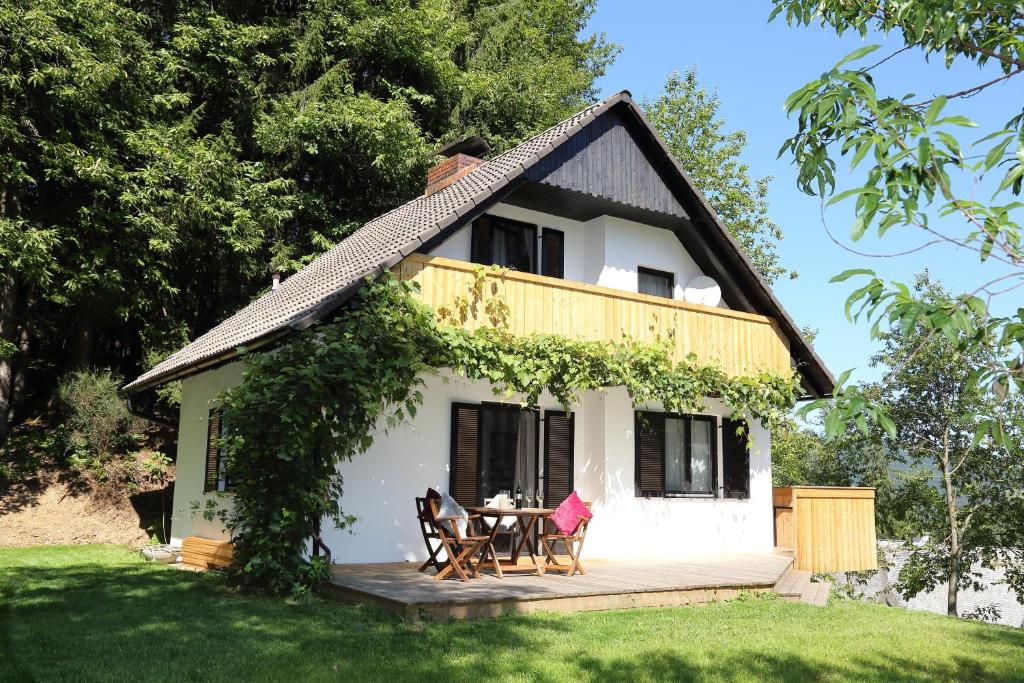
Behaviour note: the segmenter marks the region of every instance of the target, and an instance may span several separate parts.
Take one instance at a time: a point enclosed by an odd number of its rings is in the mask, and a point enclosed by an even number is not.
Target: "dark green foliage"
[[[250,356],[242,383],[225,394],[222,403],[229,431],[225,441],[226,466],[236,484],[231,507],[223,514],[236,542],[237,578],[243,587],[283,594],[317,585],[323,578],[324,564],[304,557],[310,541],[325,518],[342,528],[352,521],[342,510],[343,483],[337,464],[367,451],[377,430],[414,416],[424,397],[419,390],[423,374],[446,366],[469,378],[490,381],[496,393],[535,406],[544,390],[567,408],[578,402],[581,391],[624,385],[636,405],[655,400],[672,412],[699,412],[707,396],[718,396],[736,411],[772,424],[792,406],[799,387],[796,378],[765,374],[748,378],[729,378],[717,367],[672,362],[666,344],[599,344],[546,335],[517,337],[498,327],[483,327],[471,333],[454,326],[439,326],[431,309],[410,296],[414,284],[387,277],[367,286],[334,321],[294,335],[272,352]]]
[[[328,518],[342,528],[349,521],[340,508],[344,485],[336,464],[366,450],[372,444],[374,427],[380,420],[390,424],[414,413],[423,396],[417,391],[418,373],[427,369],[423,359],[432,352],[433,313],[406,294],[409,285],[390,279],[365,290],[337,321],[293,337],[274,352],[251,356],[243,384],[227,393],[222,404],[230,430],[225,442],[226,466],[236,484],[228,524],[233,530],[241,585],[284,595],[298,586],[319,583],[323,567],[304,558],[302,554],[321,519]]]
[[[0,355],[0,439],[15,408],[48,401],[59,377],[70,367],[109,366],[130,377],[228,316],[270,284],[269,269],[294,270],[368,220],[419,194],[438,143],[469,132],[483,132],[499,150],[547,127],[593,99],[594,82],[617,51],[602,38],[581,32],[594,7],[592,0],[485,0],[480,2],[307,0],[269,3],[0,0]]]

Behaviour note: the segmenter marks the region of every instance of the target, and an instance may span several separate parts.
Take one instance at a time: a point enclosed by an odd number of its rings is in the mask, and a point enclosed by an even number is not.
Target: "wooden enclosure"
[[[420,298],[436,310],[451,309],[459,297],[472,303],[466,319],[458,320],[467,330],[495,323],[487,312],[486,301],[500,297],[509,307],[505,321],[512,334],[523,335],[534,333],[553,334],[590,341],[671,341],[676,360],[683,360],[692,352],[701,363],[715,363],[731,376],[743,376],[769,370],[787,377],[792,372],[788,340],[779,332],[774,320],[765,316],[701,305],[516,271],[488,272],[483,291],[474,292],[477,264],[413,253],[394,269],[400,279],[417,281],[421,289]]]
[[[774,487],[773,492],[776,548],[793,551],[795,559],[794,569],[816,572],[855,571],[877,569],[877,559],[874,503],[876,491],[872,488],[810,487]]]
[[[192,536],[183,539],[181,550],[182,564],[205,569],[230,566],[233,561],[234,545],[227,541],[219,541]]]

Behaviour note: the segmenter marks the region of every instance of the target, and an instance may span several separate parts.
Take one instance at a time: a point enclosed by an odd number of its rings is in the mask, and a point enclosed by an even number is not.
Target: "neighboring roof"
[[[461,226],[499,198],[499,193],[544,157],[615,105],[624,104],[646,127],[708,213],[720,241],[742,265],[744,283],[757,288],[766,309],[756,311],[776,318],[789,342],[810,394],[819,395],[830,394],[834,383],[830,374],[749,261],[674,159],[626,90],[583,110],[512,149],[481,164],[473,172],[433,194],[421,196],[367,223],[291,277],[124,387],[129,394],[142,391],[226,361],[238,355],[240,347],[253,348],[273,341],[290,329],[302,329],[325,316],[347,300],[367,277],[384,272],[424,245]]]

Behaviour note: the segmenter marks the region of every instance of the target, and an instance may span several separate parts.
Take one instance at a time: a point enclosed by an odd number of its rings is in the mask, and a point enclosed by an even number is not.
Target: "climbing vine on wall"
[[[226,465],[235,483],[233,502],[224,515],[236,543],[236,580],[245,588],[282,594],[314,587],[326,577],[326,561],[308,555],[310,540],[325,519],[342,528],[354,521],[342,509],[343,482],[337,464],[366,451],[380,432],[413,417],[423,400],[423,376],[445,367],[470,379],[491,381],[496,393],[534,408],[545,390],[567,410],[579,402],[582,392],[623,385],[636,405],[659,402],[670,412],[702,411],[707,396],[717,396],[736,413],[748,414],[770,425],[794,404],[798,389],[797,379],[768,373],[735,379],[714,366],[672,361],[669,343],[598,343],[550,335],[515,336],[506,330],[507,304],[484,286],[485,274],[481,268],[468,292],[452,308],[436,312],[415,299],[415,284],[384,276],[365,287],[335,320],[294,335],[271,352],[249,355],[242,383],[221,397],[230,430],[223,443]],[[467,312],[481,305],[492,324],[469,332],[457,325]]]

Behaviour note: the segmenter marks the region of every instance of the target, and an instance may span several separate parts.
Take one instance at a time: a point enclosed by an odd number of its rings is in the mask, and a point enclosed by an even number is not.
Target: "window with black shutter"
[[[635,416],[635,438],[636,442],[635,473],[636,495],[641,496],[660,496],[664,494],[665,417],[663,413],[636,411]]]
[[[715,496],[718,479],[717,464],[717,420],[714,416],[692,415],[678,415],[637,410],[635,419],[636,445],[636,492],[638,496]]]
[[[574,490],[574,413],[567,414],[560,410],[549,410],[544,413],[544,485],[545,507],[555,508],[565,500]]]
[[[225,470],[222,455],[221,440],[224,433],[225,420],[221,409],[213,408],[208,413],[206,458],[204,476],[204,492],[225,491],[231,489]]]
[[[559,278],[564,278],[564,232],[545,227],[542,233],[542,260],[541,275]]]
[[[537,226],[494,216],[482,216],[473,223],[471,239],[471,257],[473,262],[485,265],[495,265],[523,272],[537,273]]]
[[[743,420],[736,420],[725,418],[723,422],[722,434],[723,438],[723,456],[724,494],[726,498],[746,499],[750,497],[750,460],[748,430],[747,423]]]
[[[452,403],[452,435],[449,492],[464,507],[482,505],[485,498],[495,497],[502,490],[513,492],[518,487],[525,493],[536,490],[538,479],[540,414],[535,410],[524,410],[519,405],[487,402],[482,404]]]
[[[451,495],[459,504],[465,507],[477,505],[479,441],[480,437],[480,405],[453,403],[452,411],[451,463],[449,489]]]

